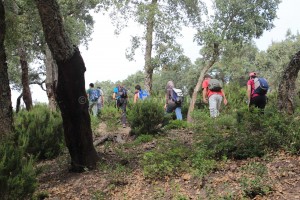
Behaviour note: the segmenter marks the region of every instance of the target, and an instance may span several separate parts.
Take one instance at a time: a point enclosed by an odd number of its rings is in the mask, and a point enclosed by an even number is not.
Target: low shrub
[[[215,119],[210,118],[205,111],[196,111],[193,115],[194,122],[193,127],[198,132],[197,136],[201,141],[201,145],[208,151],[212,153],[213,157],[220,159],[224,156],[229,158],[242,159],[259,156],[260,157],[271,151],[276,151],[280,149],[284,149],[293,153],[299,153],[300,141],[299,131],[300,126],[298,125],[296,116],[288,116],[277,111],[274,107],[270,107],[265,110],[265,114],[261,114],[258,109],[250,112],[245,108],[243,107],[235,113],[225,115],[221,115]]]
[[[107,130],[110,131],[116,131],[118,128],[118,124],[120,123],[121,111],[122,110],[119,110],[113,106],[104,106],[101,110],[100,119],[105,122],[107,126]]]
[[[26,137],[20,137],[17,144],[9,140],[1,141],[0,146],[0,195],[1,199],[6,199],[17,200],[21,198],[24,199],[30,199],[32,196],[37,186],[37,181],[36,174],[34,168],[34,161],[32,157],[28,157],[25,151],[28,144],[28,141]]]
[[[164,125],[164,130],[179,129],[183,129],[188,128],[188,123],[186,121],[180,120],[170,120],[168,124],[165,127]]]
[[[131,127],[131,133],[136,135],[157,133],[159,129],[159,125],[163,123],[164,117],[164,113],[163,104],[157,101],[150,99],[145,99],[147,100],[137,102],[137,103],[133,105],[130,111],[128,112],[127,119]]]
[[[17,138],[24,137],[28,138],[28,145],[26,149],[26,152],[38,157],[40,159],[46,159],[53,158],[59,155],[62,151],[64,147],[64,136],[62,119],[60,113],[56,112],[50,111],[46,105],[36,105],[29,111],[23,110],[16,115],[15,122],[15,130]]]
[[[169,142],[168,144],[164,142],[155,149],[151,151],[144,153],[142,158],[141,163],[143,170],[144,176],[148,178],[154,178],[158,179],[162,178],[166,176],[170,176],[187,169],[187,163],[184,162],[188,160],[189,155],[191,154],[191,150],[190,150],[184,145],[175,140]]]

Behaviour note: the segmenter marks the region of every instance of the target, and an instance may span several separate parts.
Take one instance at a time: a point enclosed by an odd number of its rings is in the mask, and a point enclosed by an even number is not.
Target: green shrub
[[[91,126],[93,134],[95,135],[97,129],[98,129],[100,121],[98,117],[91,115],[90,116],[91,122]]]
[[[159,124],[163,124],[162,123],[164,119],[164,112],[163,105],[157,101],[150,99],[145,99],[147,100],[137,102],[131,109],[128,113],[127,118],[128,121],[131,127],[132,133],[137,135],[146,134],[151,134],[156,133],[159,129]]]
[[[187,167],[185,163],[191,152],[186,146],[174,140],[169,143],[170,144],[164,143],[159,145],[158,148],[151,151],[145,153],[142,158],[141,163],[145,177],[152,178],[164,178],[162,177],[173,175],[179,172],[184,171]]]
[[[196,176],[202,177],[206,175],[212,171],[216,166],[216,161],[208,157],[209,155],[207,151],[206,151],[202,148],[198,148],[192,155],[190,158],[192,162],[192,167]]]
[[[187,121],[179,120],[170,120],[168,124],[165,127],[164,125],[164,130],[179,129],[183,129],[188,128],[188,124]]]
[[[246,166],[242,168],[243,174],[243,175],[239,180],[244,196],[248,197],[252,199],[256,197],[258,195],[263,196],[268,194],[273,190],[271,186],[270,179],[267,173],[267,169],[266,166],[260,163],[253,162],[249,162]]]
[[[37,182],[36,175],[34,168],[34,161],[32,157],[27,157],[25,151],[26,146],[28,141],[26,137],[20,137],[18,144],[14,144],[13,142],[9,141],[2,141],[0,145],[0,197],[5,200],[7,199],[16,200],[21,198],[24,199],[30,199],[32,196],[37,186]]]
[[[46,105],[37,105],[29,111],[23,110],[16,115],[15,124],[15,130],[17,138],[24,137],[28,137],[28,145],[25,152],[32,154],[40,159],[54,158],[61,153],[64,147],[62,119],[59,112],[53,112],[48,109]]]
[[[227,115],[221,115],[215,119],[209,118],[207,111],[194,111],[193,116],[194,121],[193,128],[199,133],[196,134],[206,150],[212,153],[213,157],[220,159],[224,156],[232,158],[241,159],[258,156],[262,156],[271,151],[276,151],[283,148],[293,153],[299,153],[300,141],[299,131],[300,126],[297,122],[297,116],[288,116],[277,111],[275,107],[266,108],[264,115],[259,112],[259,109],[249,113],[248,109],[242,106],[237,112],[228,113]]]
[[[121,114],[121,110],[119,110],[113,106],[104,106],[101,111],[100,119],[104,122],[105,122],[107,126],[107,130],[110,131],[114,131],[118,129],[118,124],[120,121]]]

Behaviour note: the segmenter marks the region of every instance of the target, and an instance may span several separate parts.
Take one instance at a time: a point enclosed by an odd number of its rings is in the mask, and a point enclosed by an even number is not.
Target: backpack
[[[99,99],[100,95],[100,91],[97,89],[91,89],[90,92],[90,100],[94,102],[95,102]]]
[[[221,91],[222,87],[222,85],[220,81],[216,79],[211,79],[209,80],[208,89],[212,91],[218,91],[216,92]]]
[[[171,96],[173,101],[177,104],[181,104],[183,101],[183,93],[181,89],[172,88],[174,89],[172,89],[172,93]]]
[[[119,87],[118,90],[118,94],[120,98],[127,98],[128,97],[127,94],[127,90],[123,87]]]
[[[142,100],[146,99],[149,95],[148,91],[144,90],[140,90],[139,93],[139,99],[143,99]]]
[[[265,95],[268,91],[269,87],[267,80],[264,78],[255,78],[254,81],[254,91],[253,93],[261,95]]]

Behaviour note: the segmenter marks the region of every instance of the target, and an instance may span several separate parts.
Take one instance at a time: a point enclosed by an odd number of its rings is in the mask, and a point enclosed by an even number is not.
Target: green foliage
[[[96,116],[90,115],[91,122],[91,126],[93,134],[95,134],[98,127],[99,127],[100,119]]]
[[[165,127],[164,125],[164,130],[179,129],[184,129],[188,128],[188,123],[186,121],[180,120],[170,120],[168,124]]]
[[[109,131],[113,131],[117,130],[118,126],[118,122],[120,121],[121,113],[119,112],[122,112],[113,106],[104,106],[101,111],[100,118],[101,120],[105,122],[107,126],[107,130]]]
[[[159,179],[164,177],[173,175],[186,169],[185,161],[186,161],[190,154],[190,150],[184,145],[174,140],[169,143],[164,143],[159,145],[157,149],[150,151],[145,153],[142,158],[141,163],[145,177],[150,178],[157,178]]]
[[[265,114],[261,114],[258,109],[250,113],[246,107],[240,106],[241,108],[235,112],[228,112],[227,115],[221,114],[217,119],[211,119],[206,111],[194,111],[193,116],[194,122],[193,127],[199,133],[197,137],[201,138],[202,143],[199,145],[216,158],[220,159],[225,156],[231,158],[241,159],[258,156],[263,156],[268,152],[283,149],[293,153],[299,153],[300,136],[298,131],[300,127],[297,122],[298,116],[288,116],[277,111],[275,106],[270,105],[265,110]]]
[[[163,123],[164,115],[164,111],[163,104],[155,100],[150,98],[151,99],[146,99],[142,101],[138,101],[131,109],[128,113],[127,118],[132,130],[132,133],[137,135],[146,134],[151,134],[156,133],[159,129],[159,124]]]
[[[258,195],[262,195],[260,196],[266,195],[272,191],[272,188],[270,182],[269,184],[269,179],[266,166],[260,163],[252,162],[250,163],[241,169],[244,171],[243,176],[239,179],[240,185],[241,183],[242,190],[245,196],[250,198],[253,199],[253,198]]]
[[[2,140],[0,144],[0,195],[1,199],[8,199],[15,200],[20,199],[21,196],[24,199],[29,199],[33,194],[37,186],[37,182],[36,175],[34,167],[34,161],[32,157],[27,157],[25,150],[28,144],[28,141],[26,137],[20,137],[16,144],[8,140]]]
[[[26,148],[26,152],[32,154],[40,159],[46,159],[55,157],[61,153],[64,147],[63,134],[63,128],[62,119],[59,112],[53,112],[48,109],[46,105],[37,105],[29,112],[25,110],[19,112],[15,119],[15,130],[17,138],[22,138],[24,137],[28,139],[28,145]]]
[[[197,176],[202,177],[206,175],[212,171],[216,166],[216,161],[212,159],[208,158],[209,154],[209,153],[202,148],[197,148],[199,149],[195,150],[191,157],[192,164],[192,168],[194,172]]]

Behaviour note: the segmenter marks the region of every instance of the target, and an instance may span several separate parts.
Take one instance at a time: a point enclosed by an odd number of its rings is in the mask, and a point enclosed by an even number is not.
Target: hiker
[[[114,88],[113,95],[113,99],[116,100],[116,106],[117,108],[122,110],[121,120],[123,128],[126,128],[126,114],[127,98],[128,98],[127,94],[127,90],[121,85],[116,85],[118,86]]]
[[[210,116],[215,119],[218,115],[219,116],[222,99],[224,98],[223,103],[224,101],[224,105],[227,105],[227,100],[225,96],[225,94],[221,86],[221,82],[216,79],[212,79],[212,77],[208,74],[207,73],[204,77],[204,82],[203,80],[202,86],[203,92],[202,90],[203,102],[205,103],[209,103]]]
[[[264,113],[264,109],[266,105],[267,101],[266,92],[267,94],[268,89],[268,85],[265,79],[263,78],[257,78],[257,74],[256,72],[252,72],[250,73],[249,74],[249,79],[247,83],[247,93],[249,109],[250,111],[252,106],[259,108],[261,111],[261,113]],[[263,79],[264,83],[260,83],[265,85],[259,85],[261,79],[262,81]],[[256,87],[255,84],[258,83],[258,84]],[[255,88],[259,87],[258,88],[258,89]],[[261,92],[260,90],[261,88]]]
[[[89,112],[95,116],[97,116],[97,102],[100,96],[100,94],[98,90],[94,88],[94,84],[92,83],[89,84],[89,89],[87,90],[87,94],[89,102]]]
[[[101,88],[101,87],[98,86],[97,88],[98,92],[99,90],[100,98],[98,98],[97,105],[97,113],[101,113],[100,112],[103,107],[104,103],[104,94]]]
[[[143,100],[147,98],[149,95],[149,94],[146,90],[142,90],[140,85],[136,85],[135,88],[135,93],[133,101],[135,103],[139,100]]]
[[[182,115],[181,111],[182,101],[183,99],[177,101],[175,97],[173,96],[177,95],[173,89],[176,89],[174,84],[173,81],[169,81],[167,82],[166,91],[166,96],[165,94],[166,103],[164,107],[164,108],[166,111],[166,113],[171,113],[175,111],[177,121],[178,120],[182,120]],[[181,95],[182,97],[182,94]]]

